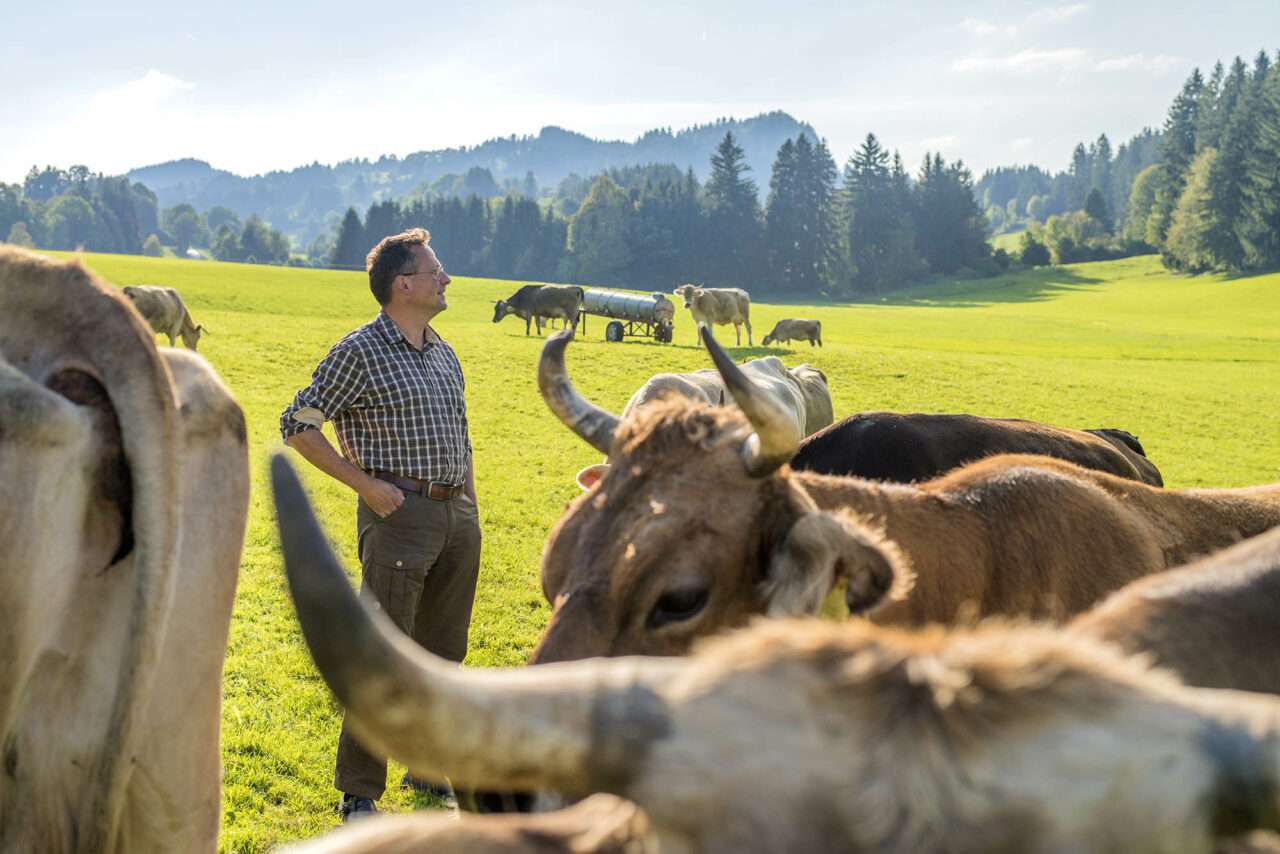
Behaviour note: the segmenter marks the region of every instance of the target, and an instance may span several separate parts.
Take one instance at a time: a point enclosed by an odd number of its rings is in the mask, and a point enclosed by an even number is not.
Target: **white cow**
[[[738,288],[703,288],[690,284],[686,284],[674,289],[674,295],[682,297],[684,307],[690,309],[696,327],[700,323],[724,325],[731,323],[735,326],[737,346],[741,345],[741,327],[745,324],[748,335],[748,344],[752,344],[752,332],[749,318],[750,306],[750,296],[745,290]]]
[[[0,532],[0,705],[0,851],[168,852],[216,850],[220,818],[220,680],[248,505],[247,441],[242,411],[200,356],[175,349],[158,353],[153,334],[117,290],[102,283],[77,261],[60,261],[0,246]]]
[[[185,345],[192,350],[196,350],[199,338],[204,329],[203,325],[194,323],[178,291],[172,287],[152,286],[125,286],[122,290],[155,332],[167,335],[170,346],[174,346],[176,339],[180,334]]]
[[[833,406],[825,375],[819,370],[805,363],[789,370],[776,356],[746,361],[740,367],[758,387],[766,390],[794,415],[796,427],[806,437],[833,423]],[[660,373],[650,378],[629,399],[620,416],[625,420],[657,401],[672,396],[683,397],[717,406],[733,401],[718,371],[712,368],[686,373]],[[578,472],[577,481],[581,489],[589,489],[608,469],[608,456],[603,463],[589,466]]]

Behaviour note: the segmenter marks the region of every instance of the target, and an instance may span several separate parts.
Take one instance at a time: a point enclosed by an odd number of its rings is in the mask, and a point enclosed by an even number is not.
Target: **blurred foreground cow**
[[[564,372],[564,350],[573,334],[565,329],[548,338],[539,367],[539,384],[549,408],[571,429],[614,462],[597,485],[571,503],[550,533],[541,558],[543,591],[554,612],[532,663],[605,655],[685,653],[694,639],[746,622],[752,615],[812,615],[829,592],[845,582],[848,607],[884,624],[913,625],[953,621],[968,614],[1070,617],[1135,578],[1182,564],[1280,524],[1280,484],[1238,489],[1165,490],[1043,456],[1009,455],[986,458],[924,484],[904,485],[794,471],[786,466],[801,440],[792,420],[769,396],[758,392],[704,328],[704,341],[742,412],[672,399],[626,422],[582,398]]]
[[[762,344],[768,345],[774,342],[788,343],[793,339],[807,340],[811,347],[816,343],[821,348],[821,321],[802,319],[784,319],[777,322],[774,327],[762,340]]]
[[[1071,622],[1071,631],[1117,644],[1128,652],[1149,654],[1156,665],[1174,670],[1185,683],[1201,687],[1224,688],[1280,694],[1280,527],[1216,553],[1192,564],[1135,581]]]
[[[774,397],[794,418],[797,428],[807,437],[832,423],[833,406],[825,374],[805,363],[789,370],[776,356],[746,361],[739,367],[759,389]],[[626,419],[666,398],[679,397],[716,406],[722,405],[731,397],[718,371],[713,368],[687,373],[661,373],[652,377],[633,394],[624,407],[622,418]],[[590,488],[608,468],[607,454],[604,463],[587,467],[578,473],[577,480],[582,489]]]
[[[748,335],[748,344],[752,345],[752,332],[749,318],[750,306],[750,299],[747,291],[737,288],[701,288],[691,284],[685,284],[675,289],[673,294],[683,298],[683,306],[691,310],[691,314],[696,326],[704,323],[709,327],[715,324],[723,325],[732,323],[735,327],[737,347],[741,345],[741,326],[745,324]]]
[[[242,411],[203,359],[181,350],[156,351],[153,335],[121,296],[74,261],[61,262],[0,246],[0,529],[5,537],[0,564],[0,852],[154,852],[216,850],[220,819],[220,679],[248,504],[247,444]]]
[[[962,465],[1000,453],[1042,454],[1158,487],[1164,484],[1159,470],[1146,458],[1135,436],[1120,430],[1073,430],[1020,419],[978,417],[965,414],[934,414],[879,412],[866,412],[852,415],[803,440],[790,462],[793,469],[903,483],[929,480]]]
[[[1219,840],[1257,828],[1280,828],[1280,700],[1262,695],[1187,688],[1109,647],[1046,627],[988,627],[950,633],[938,628],[915,634],[860,623],[771,622],[707,643],[690,659],[603,659],[508,671],[466,673],[418,648],[357,599],[309,509],[296,476],[279,456],[272,466],[286,565],[302,628],[318,666],[363,742],[404,762],[414,775],[486,787],[548,788],[576,795],[603,792],[630,800],[643,811],[648,823],[611,822],[637,835],[631,846],[592,846],[580,837],[581,816],[570,810],[538,818],[475,818],[454,828],[417,817],[369,820],[318,842],[313,852],[483,851],[780,852],[982,852],[1149,851],[1208,854]],[[539,836],[512,833],[541,821]]]
[[[125,286],[122,290],[155,333],[167,335],[170,346],[174,346],[177,338],[180,334],[184,343],[190,350],[196,350],[199,339],[203,331],[203,325],[194,323],[178,291],[172,287],[150,286]]]
[[[531,321],[536,323],[538,335],[542,334],[543,319],[560,318],[571,324],[577,325],[584,290],[579,286],[557,285],[525,285],[508,299],[496,301],[493,322],[497,323],[505,317],[512,314],[526,321],[526,335],[529,334]]]

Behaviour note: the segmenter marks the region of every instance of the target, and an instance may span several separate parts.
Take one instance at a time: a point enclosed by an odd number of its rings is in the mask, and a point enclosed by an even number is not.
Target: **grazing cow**
[[[221,674],[249,498],[246,431],[241,410],[201,356],[180,350],[157,351],[153,335],[125,298],[74,261],[59,261],[0,246],[0,484],[0,529],[5,537],[0,563],[0,851],[215,851],[220,823],[220,708]]]
[[[155,332],[167,335],[171,348],[180,334],[187,349],[196,350],[199,339],[204,329],[203,325],[194,323],[178,291],[172,287],[150,286],[124,286],[123,292]]]
[[[1128,652],[1151,654],[1156,665],[1174,670],[1185,683],[1199,687],[1224,688],[1280,694],[1280,632],[1280,529],[1273,529],[1194,563],[1135,581],[1072,621],[1069,630],[1117,644]]]
[[[773,328],[762,340],[762,345],[768,345],[776,341],[789,343],[791,339],[803,339],[808,341],[812,347],[816,340],[817,346],[822,347],[820,321],[803,319],[784,319],[778,321]]]
[[[895,482],[926,481],[969,462],[1000,453],[1042,454],[1155,486],[1164,485],[1159,470],[1144,456],[1135,438],[1121,430],[1078,431],[1019,419],[978,417],[973,415],[878,412],[863,412],[846,418],[803,440],[790,463],[793,469]]]
[[[741,326],[746,325],[749,347],[752,343],[752,332],[749,318],[750,298],[746,291],[738,288],[701,288],[691,284],[685,284],[675,289],[673,294],[683,298],[683,307],[690,309],[696,325],[705,324],[709,327],[714,324],[724,325],[731,323],[735,326],[737,346],[741,346]]]
[[[577,325],[583,296],[583,289],[577,286],[559,285],[525,285],[508,299],[496,301],[493,322],[497,323],[506,316],[513,314],[526,321],[526,335],[529,334],[531,321],[535,322],[538,334],[542,335],[542,323],[544,318],[560,318],[571,324]]]
[[[797,426],[806,437],[832,423],[833,407],[825,375],[806,363],[789,370],[776,356],[743,362],[740,369],[759,387],[772,395],[794,415]],[[714,406],[724,405],[727,389],[717,370],[711,368],[683,374],[661,373],[652,377],[633,394],[624,408],[622,417],[626,419],[657,401],[674,396],[707,403]],[[588,490],[608,468],[608,455],[603,463],[586,467],[577,474],[577,481],[580,487]]]
[[[553,610],[550,624],[531,661],[545,662],[601,655],[684,653],[695,638],[744,623],[754,615],[812,614],[833,586],[848,578],[847,602],[853,611],[869,607],[872,621],[910,625],[952,621],[968,613],[1070,617],[1135,578],[1175,566],[1280,524],[1280,484],[1238,489],[1165,490],[1043,456],[1009,455],[986,458],[924,484],[903,485],[793,471],[785,466],[800,442],[793,421],[766,395],[757,393],[708,332],[703,338],[742,413],[674,399],[625,422],[578,395],[564,371],[563,354],[572,332],[564,329],[548,338],[539,367],[539,384],[549,408],[579,435],[615,462],[597,485],[570,504],[549,535],[542,556],[543,591]]]
[[[487,673],[464,672],[408,642],[386,618],[360,602],[311,513],[297,478],[280,455],[272,463],[286,567],[302,630],[317,664],[363,744],[399,759],[416,775],[487,787],[546,788],[577,795],[602,792],[631,800],[649,820],[630,851],[668,854],[795,851],[902,852],[980,852],[1151,851],[1208,854],[1217,841],[1258,828],[1280,828],[1280,700],[1266,695],[1188,688],[1114,649],[1046,626],[987,626],[952,632],[936,627],[916,634],[860,622],[768,621],[704,644],[692,658],[602,659]],[[313,850],[331,852],[443,850],[430,835],[411,840],[412,823],[370,819],[367,828],[344,830]],[[486,830],[501,842],[512,819],[471,818],[463,850],[512,851],[514,847],[485,847]],[[588,852],[554,837],[522,850]]]

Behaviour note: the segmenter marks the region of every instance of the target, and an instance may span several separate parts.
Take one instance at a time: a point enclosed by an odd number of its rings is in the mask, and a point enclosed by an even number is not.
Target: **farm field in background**
[[[1168,276],[1152,255],[899,291],[857,303],[753,304],[754,347],[733,347],[733,327],[717,327],[716,336],[740,360],[774,353],[790,367],[807,360],[829,378],[837,418],[869,409],[1016,416],[1077,428],[1116,427],[1136,433],[1171,487],[1239,486],[1280,480],[1280,274],[1244,278]],[[172,285],[181,291],[196,321],[207,326],[199,347],[245,407],[254,480],[248,529],[224,677],[224,815],[221,850],[253,853],[325,831],[336,823],[331,780],[339,711],[312,666],[285,589],[266,474],[268,456],[281,449],[277,427],[280,412],[331,344],[377,311],[362,273],[86,254],[84,262],[114,285]],[[485,548],[467,666],[516,666],[525,661],[550,614],[539,584],[539,557],[547,531],[577,492],[573,474],[600,456],[556,421],[540,400],[535,373],[541,342],[516,318],[492,324],[492,301],[511,295],[522,283],[458,277],[447,291],[450,308],[434,325],[458,352],[465,374]],[[566,354],[569,372],[580,392],[618,413],[633,390],[654,373],[711,366],[678,302],[673,344],[637,339],[606,343],[603,318],[590,316]],[[354,580],[358,576],[352,495],[290,453],[311,493],[320,520]],[[821,319],[825,346],[760,347],[759,341],[783,316]],[[433,802],[392,784],[380,807],[399,812]]]

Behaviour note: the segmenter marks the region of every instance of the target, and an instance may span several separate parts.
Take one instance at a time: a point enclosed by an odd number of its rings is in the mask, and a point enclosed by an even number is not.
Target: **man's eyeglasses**
[[[437,280],[437,281],[443,278],[445,274],[442,264],[438,264],[436,267],[430,270],[421,270],[410,273],[402,273],[401,275],[408,277],[419,275],[424,273],[431,276]]]

